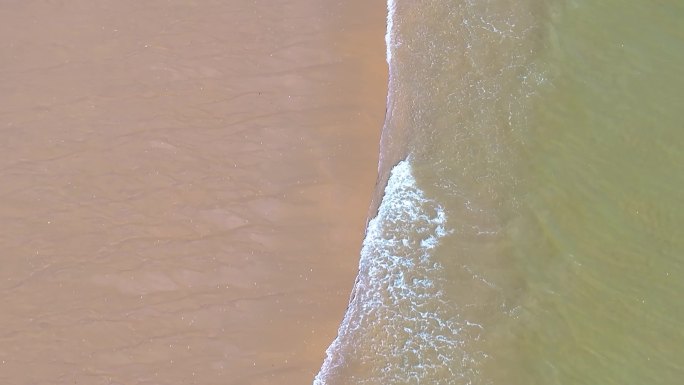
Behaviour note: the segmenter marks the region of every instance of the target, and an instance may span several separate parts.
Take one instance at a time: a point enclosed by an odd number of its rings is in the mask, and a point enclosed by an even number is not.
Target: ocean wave
[[[470,359],[462,348],[459,333],[462,329],[478,326],[457,320],[443,292],[443,267],[433,257],[433,250],[439,246],[440,240],[448,234],[446,213],[439,203],[427,197],[417,185],[410,161],[406,160],[397,164],[392,170],[378,214],[369,224],[361,252],[359,272],[347,311],[336,338],[327,350],[327,357],[314,381],[314,385],[352,384],[465,384],[470,382],[468,368]]]

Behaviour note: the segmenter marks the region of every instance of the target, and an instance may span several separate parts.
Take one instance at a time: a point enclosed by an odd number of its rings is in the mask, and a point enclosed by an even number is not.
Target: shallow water
[[[388,57],[390,72],[388,112],[383,133],[380,172],[388,187],[375,193],[378,216],[370,222],[352,301],[316,383],[337,384],[677,384],[684,375],[682,320],[684,316],[684,248],[680,225],[684,222],[683,175],[684,120],[679,111],[684,83],[683,7],[672,2],[502,1],[454,1],[389,2]],[[416,204],[396,189],[397,175],[411,169],[412,186],[429,205]],[[443,219],[438,227],[420,225],[435,218],[435,206]],[[431,268],[420,267],[425,255]],[[400,220],[386,214],[391,209]]]

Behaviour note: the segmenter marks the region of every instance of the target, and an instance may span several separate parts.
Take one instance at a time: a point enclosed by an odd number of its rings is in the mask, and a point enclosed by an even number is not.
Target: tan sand
[[[69,1],[6,1],[0,4],[0,191],[0,262],[0,384],[310,384],[341,319],[356,272],[367,209],[376,177],[378,143],[385,107],[384,3],[356,0],[114,1],[73,0]]]

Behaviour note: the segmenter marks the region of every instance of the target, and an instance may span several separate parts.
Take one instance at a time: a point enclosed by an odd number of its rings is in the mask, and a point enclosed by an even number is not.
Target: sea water
[[[387,57],[390,73],[387,113],[381,148],[382,200],[369,224],[360,255],[359,274],[337,338],[332,343],[314,384],[678,384],[684,381],[684,133],[684,3],[675,1],[503,0],[420,0],[388,2]],[[397,162],[389,154],[403,154]]]

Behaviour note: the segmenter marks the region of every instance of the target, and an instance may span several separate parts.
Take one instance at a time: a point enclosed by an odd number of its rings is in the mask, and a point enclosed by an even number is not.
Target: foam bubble
[[[348,383],[361,384],[408,384],[412,383],[453,384],[465,383],[466,370],[462,369],[470,359],[461,347],[459,332],[467,325],[457,319],[457,314],[450,306],[443,293],[443,268],[433,257],[433,250],[439,246],[441,238],[448,234],[446,213],[438,203],[426,197],[414,180],[410,160],[399,162],[392,170],[378,214],[369,224],[361,252],[359,272],[347,311],[338,331],[338,335],[326,352],[327,356],[320,371],[314,380],[314,385]]]
[[[396,5],[394,0],[387,0],[387,23],[385,39],[386,45],[386,59],[389,66],[392,58],[392,52],[394,45],[394,29],[394,17],[396,9]]]

